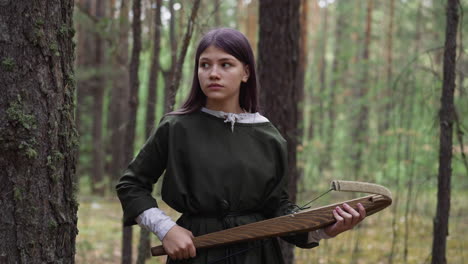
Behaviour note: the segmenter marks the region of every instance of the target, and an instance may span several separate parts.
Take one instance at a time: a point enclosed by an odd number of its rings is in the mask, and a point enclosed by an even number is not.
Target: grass
[[[342,234],[330,240],[323,240],[319,247],[309,250],[296,248],[295,255],[297,264],[316,263],[353,263],[350,259],[354,259],[356,264],[378,263],[389,263],[389,258],[392,246],[393,234],[392,227],[393,209],[387,208],[386,210],[368,218],[356,229]],[[76,263],[120,263],[121,252],[121,209],[120,204],[116,198],[101,198],[79,195],[80,202],[78,227]],[[428,192],[420,195],[423,199],[418,199],[418,205],[414,206],[408,221],[409,230],[408,234],[407,263],[430,263],[430,254],[432,246],[433,214],[435,206],[435,193]],[[468,244],[468,216],[468,205],[465,201],[468,197],[468,193],[459,192],[452,194],[451,214],[449,235],[447,239],[447,263],[456,264],[464,264],[468,259],[468,252],[465,248]],[[393,263],[404,263],[404,234],[406,221],[402,212],[398,212],[395,228],[397,236],[394,245]],[[135,255],[140,229],[137,225],[134,229],[133,243]],[[177,215],[163,203],[162,208],[176,220]],[[164,258],[153,258],[150,263],[165,263]],[[153,234],[152,239],[152,246],[161,244]]]

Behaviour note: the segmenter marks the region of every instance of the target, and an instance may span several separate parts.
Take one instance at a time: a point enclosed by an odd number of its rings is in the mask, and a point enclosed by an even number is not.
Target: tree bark
[[[149,75],[150,75],[148,87],[148,97],[146,111],[146,137],[149,137],[151,131],[155,126],[155,114],[157,99],[158,77],[160,70],[160,65],[159,61],[160,53],[161,31],[162,24],[161,21],[161,12],[162,0],[156,0],[156,8],[154,16],[154,28],[153,51],[152,62],[150,71]],[[150,237],[151,233],[147,230],[141,227],[140,234],[140,238],[138,250],[138,254],[137,263],[142,264],[150,257]]]
[[[346,25],[345,20],[344,3],[337,6],[336,14],[335,37],[335,41],[333,53],[333,57],[331,75],[332,77],[329,90],[329,100],[330,104],[328,108],[327,117],[328,115],[329,124],[326,141],[326,145],[325,162],[326,167],[331,168],[332,166],[332,162],[335,138],[334,137],[335,132],[336,112],[336,91],[339,91],[342,85],[342,76],[345,72],[341,69],[343,64],[341,61],[343,60],[342,55],[342,41],[344,41],[343,34],[343,30]]]
[[[455,80],[456,54],[456,40],[459,17],[459,0],[447,0],[447,10],[446,31],[443,70],[443,83],[441,99],[441,108],[439,114],[440,127],[438,185],[438,194],[436,216],[434,220],[434,225],[432,255],[432,264],[446,264],[446,245],[448,233],[448,223],[450,208],[451,175],[452,171],[451,166],[452,155],[453,127],[455,112],[454,100]]]
[[[0,91],[2,95],[0,99],[0,177],[0,263],[74,263],[75,247],[75,240],[77,233],[77,208],[76,193],[77,187],[75,170],[78,136],[75,128],[74,111],[74,100],[75,86],[73,65],[74,57],[74,44],[72,40],[74,33],[72,18],[74,1],[70,0],[52,1],[11,1],[3,2],[0,11],[0,20],[2,24],[0,35]]]
[[[138,76],[139,66],[139,58],[141,50],[141,0],[133,0],[132,10],[133,14],[132,33],[133,31],[133,45],[129,71],[129,85],[128,108],[128,123],[125,135],[125,163],[128,164],[134,156],[134,141],[136,129],[136,119],[138,104],[139,80]],[[123,227],[122,259],[122,264],[130,264],[132,261],[132,226]]]
[[[177,61],[177,41],[175,29],[175,23],[176,19],[174,7],[174,0],[169,0],[168,7],[170,13],[169,30],[170,49],[171,55],[171,62],[170,66],[168,70],[163,72],[165,86],[164,93],[164,112],[168,113],[168,109],[171,109],[170,103],[171,97],[171,90],[170,92],[173,77]],[[175,99],[175,94],[174,97]]]
[[[89,114],[89,107],[90,109],[89,101],[90,89],[92,84],[90,78],[81,78],[77,80],[76,95],[76,128],[79,134],[82,135],[87,131],[92,130],[87,122],[81,122],[85,115]],[[76,71],[85,70],[92,66],[92,57],[85,55],[94,50],[94,43],[88,25],[78,24],[77,27],[78,34],[77,35],[77,46]],[[83,164],[77,163],[77,173],[78,177],[90,175],[91,166],[87,164]],[[81,6],[78,12],[91,13],[92,0],[79,0],[77,5]],[[84,147],[80,147],[77,152],[77,160],[80,160],[80,155],[90,155],[87,150],[84,150]],[[83,143],[85,139],[81,138],[80,142]],[[84,144],[80,144],[80,146],[84,146]]]
[[[174,109],[175,101],[175,97],[177,93],[182,75],[182,71],[183,65],[187,52],[188,46],[190,43],[194,29],[195,21],[200,4],[201,0],[195,0],[193,4],[190,17],[188,23],[187,21],[187,26],[182,45],[180,52],[177,58],[177,63],[171,76],[172,77],[168,91],[166,89],[167,97],[166,113],[170,112]]]
[[[259,80],[262,86],[260,98],[266,114],[273,124],[277,127],[288,143],[288,159],[289,165],[288,170],[290,198],[292,202],[296,201],[298,173],[296,163],[296,149],[299,138],[298,131],[298,101],[297,72],[299,64],[300,14],[300,0],[288,1],[260,0],[259,9],[259,40],[258,51],[259,73],[258,71]],[[283,251],[286,263],[292,263],[294,258],[293,251],[293,247],[289,244],[283,244]]]
[[[352,130],[352,138],[354,142],[353,150],[351,152],[351,156],[354,163],[353,166],[354,177],[356,180],[360,173],[363,161],[362,159],[364,146],[367,144],[368,126],[368,107],[365,101],[365,96],[367,96],[369,75],[369,65],[368,67],[371,40],[373,0],[367,0],[367,12],[365,34],[363,51],[361,60],[363,67],[362,78],[354,89],[354,97],[358,103],[358,114],[354,121],[354,126]]]
[[[104,87],[105,89],[103,71],[102,71],[104,64],[104,43],[99,31],[94,32],[95,51],[93,65],[96,70],[95,76],[92,79],[92,88],[93,100],[92,115],[93,119],[92,130],[92,161],[91,170],[92,192],[95,194],[104,195],[104,187],[103,183],[104,177],[104,154],[103,133],[102,129],[103,125],[103,111]],[[105,17],[105,1],[95,1],[96,9],[95,17],[100,21]]]
[[[120,13],[118,28],[118,37],[115,42],[115,52],[112,57],[115,71],[112,83],[111,97],[109,107],[109,120],[107,125],[110,139],[108,152],[112,158],[109,166],[109,175],[111,175],[109,190],[114,191],[116,182],[121,175],[124,166],[126,166],[124,156],[124,137],[126,126],[126,116],[123,114],[128,112],[127,107],[129,75],[128,64],[128,50],[129,46],[128,41],[129,22],[128,18],[129,8],[129,4],[128,0],[121,0]]]
[[[326,133],[326,126],[328,123],[326,120],[325,115],[328,107],[326,94],[327,92],[327,62],[326,58],[328,42],[328,33],[329,29],[328,22],[328,6],[321,9],[323,17],[322,21],[321,54],[319,66],[319,70],[320,90],[318,94],[319,102],[319,120],[318,125],[319,137],[323,140],[329,137],[330,135]],[[319,163],[319,168],[320,174],[324,169],[329,167],[329,160],[327,159],[328,155],[328,149],[321,149],[322,154]]]

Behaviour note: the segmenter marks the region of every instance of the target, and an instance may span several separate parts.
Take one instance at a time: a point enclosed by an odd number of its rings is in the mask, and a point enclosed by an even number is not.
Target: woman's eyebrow
[[[234,59],[230,57],[224,57],[217,59],[217,61],[233,61]],[[199,61],[211,61],[213,60],[207,57],[200,57]]]

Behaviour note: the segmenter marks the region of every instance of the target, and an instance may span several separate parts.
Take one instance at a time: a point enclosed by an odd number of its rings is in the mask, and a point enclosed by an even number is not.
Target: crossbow
[[[322,228],[335,223],[336,221],[332,213],[336,206],[346,203],[357,210],[357,204],[361,203],[364,207],[368,216],[378,212],[392,204],[392,194],[388,189],[380,185],[369,183],[350,181],[344,181],[336,180],[331,182],[331,187],[329,191],[354,192],[359,192],[373,194],[367,196],[317,208],[298,211],[287,215],[256,222],[232,228],[195,237],[193,243],[197,249],[211,248],[230,244],[262,239],[272,237],[276,237],[312,231]],[[153,256],[167,255],[162,245],[151,248],[151,252]]]

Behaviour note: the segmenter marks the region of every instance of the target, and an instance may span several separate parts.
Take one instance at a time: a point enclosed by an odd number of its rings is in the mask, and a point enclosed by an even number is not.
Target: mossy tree
[[[74,263],[75,247],[75,239],[77,232],[77,209],[75,175],[77,136],[74,123],[74,100],[75,87],[73,66],[74,54],[72,15],[74,2],[70,0],[51,1],[9,1],[0,3],[0,18],[2,30],[0,30],[0,86],[2,96],[0,98],[0,182],[0,213],[1,217],[0,238],[0,263]]]

